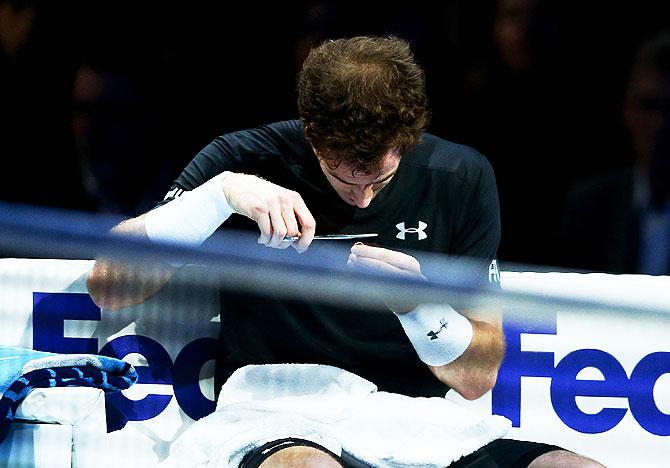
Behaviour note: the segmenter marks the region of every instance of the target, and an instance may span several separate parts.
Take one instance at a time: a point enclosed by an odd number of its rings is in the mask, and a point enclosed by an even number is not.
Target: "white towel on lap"
[[[494,415],[482,418],[443,398],[412,398],[397,394],[378,391],[374,384],[354,374],[331,366],[303,364],[247,366],[236,371],[222,388],[216,411],[195,423],[171,445],[169,456],[160,467],[237,467],[246,453],[270,441],[288,437],[303,438],[319,444],[339,455],[344,451],[375,467],[418,467],[445,466],[491,441],[504,436],[511,426],[509,419]]]

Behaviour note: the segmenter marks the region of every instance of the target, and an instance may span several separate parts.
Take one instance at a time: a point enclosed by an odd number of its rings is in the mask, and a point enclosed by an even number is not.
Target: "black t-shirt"
[[[220,136],[201,151],[189,164],[175,182],[166,200],[198,186],[224,170],[257,175],[276,184],[300,193],[316,221],[317,234],[340,233],[379,233],[373,242],[379,246],[399,251],[418,250],[481,259],[482,277],[489,278],[490,266],[496,254],[500,236],[499,204],[493,171],[484,157],[471,148],[449,142],[429,134],[424,134],[420,143],[402,158],[396,175],[365,209],[347,205],[337,194],[326,179],[298,121],[286,121]],[[236,368],[249,364],[276,363],[320,363],[341,367],[374,382],[380,390],[396,392],[412,396],[442,396],[448,390],[419,359],[393,313],[370,312],[356,307],[336,307],[323,304],[280,299],[229,291],[221,291],[221,345],[217,363],[217,390]],[[235,214],[222,227],[258,230],[255,222]],[[304,255],[319,255],[316,241]]]

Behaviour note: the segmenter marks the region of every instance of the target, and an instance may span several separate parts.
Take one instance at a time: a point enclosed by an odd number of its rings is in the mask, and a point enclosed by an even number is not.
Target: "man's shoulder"
[[[211,159],[235,161],[245,165],[285,159],[294,160],[300,160],[310,153],[310,146],[306,139],[302,122],[298,120],[286,120],[260,125],[255,127],[227,132],[215,138],[213,142],[201,152]]]
[[[261,125],[251,128],[231,132],[220,136],[219,138],[224,138],[229,137],[241,139],[264,140],[279,140],[292,141],[297,143],[301,143],[305,141],[303,126],[301,120],[285,120]]]
[[[468,179],[472,177],[479,177],[483,171],[491,171],[490,163],[479,151],[472,147],[445,139],[429,133],[424,133],[420,142],[407,156],[407,163],[413,166],[431,171],[454,174],[462,179]]]
[[[291,120],[287,120],[279,121],[263,125],[258,129],[265,129],[266,131],[270,131],[289,136],[304,136],[303,126],[302,122],[296,118]]]

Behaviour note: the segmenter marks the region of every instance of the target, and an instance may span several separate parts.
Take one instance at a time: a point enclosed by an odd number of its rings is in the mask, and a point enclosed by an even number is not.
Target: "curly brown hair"
[[[300,115],[305,127],[306,136],[319,155],[333,168],[344,162],[352,166],[355,172],[372,173],[378,170],[378,165],[382,156],[391,149],[397,150],[402,155],[419,142],[422,132],[428,124],[430,116],[427,106],[424,72],[416,62],[407,42],[396,37],[372,37],[362,36],[348,39],[328,40],[309,53],[298,76],[298,104]]]

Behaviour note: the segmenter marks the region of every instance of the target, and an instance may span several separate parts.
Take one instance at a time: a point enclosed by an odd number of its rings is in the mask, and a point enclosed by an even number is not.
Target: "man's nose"
[[[361,185],[355,187],[352,192],[352,197],[354,200],[357,207],[362,208],[367,208],[371,202],[374,196],[372,185]]]

